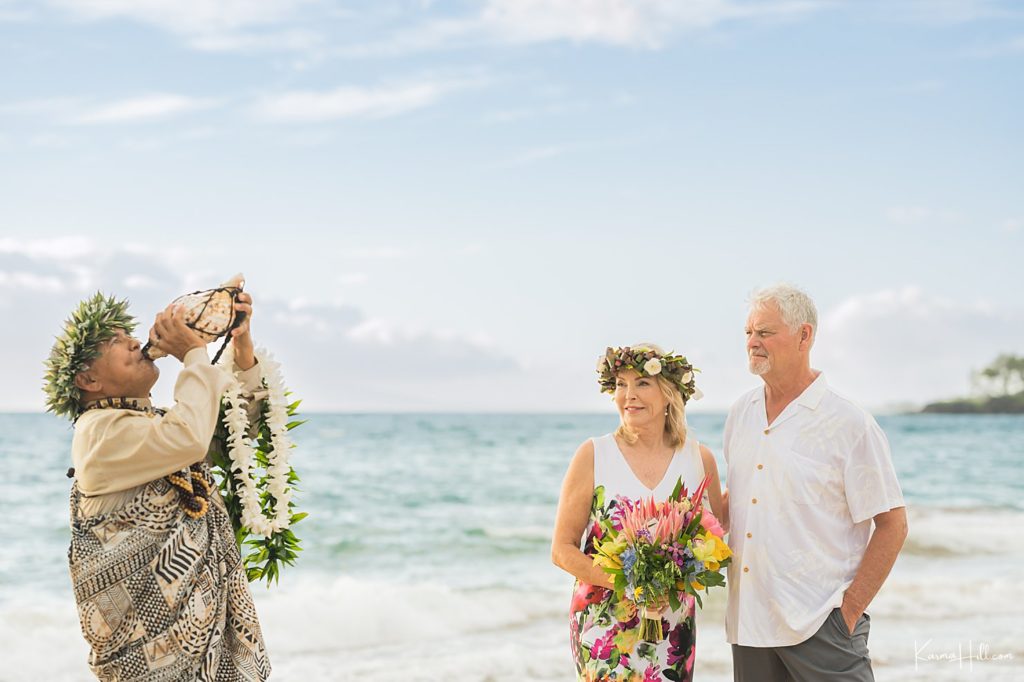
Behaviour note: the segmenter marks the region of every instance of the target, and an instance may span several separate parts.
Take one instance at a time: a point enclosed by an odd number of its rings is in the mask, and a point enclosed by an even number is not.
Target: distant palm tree
[[[1024,357],[1007,354],[1000,354],[990,365],[982,369],[975,374],[975,385],[984,393],[990,396],[1008,396],[1024,391]]]

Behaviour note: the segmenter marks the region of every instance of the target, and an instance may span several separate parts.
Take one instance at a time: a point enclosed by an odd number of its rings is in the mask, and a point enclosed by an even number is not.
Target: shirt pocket
[[[790,500],[796,504],[805,505],[819,505],[829,489],[832,476],[832,468],[825,463],[808,457],[793,450],[789,450],[784,467],[783,486],[783,494]]]

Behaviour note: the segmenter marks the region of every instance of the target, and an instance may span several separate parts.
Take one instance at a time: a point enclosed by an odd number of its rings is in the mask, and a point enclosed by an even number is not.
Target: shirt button
[[[757,467],[758,470],[762,470],[764,468],[763,464],[758,464]]]
[[[765,429],[763,433],[766,435],[768,435],[770,433],[770,429]]]
[[[749,567],[744,567],[743,571],[746,573],[747,572],[749,572]]]
[[[758,501],[757,498],[752,498],[752,502],[753,504],[757,504]]]
[[[748,532],[746,535],[747,538],[752,538],[752,533]]]

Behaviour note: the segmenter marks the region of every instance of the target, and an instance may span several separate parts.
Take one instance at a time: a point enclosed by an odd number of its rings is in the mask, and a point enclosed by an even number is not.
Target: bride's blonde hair
[[[665,418],[664,434],[666,443],[672,448],[677,449],[685,442],[687,431],[685,415],[685,405],[682,394],[676,385],[661,375],[655,377],[666,402],[667,412]],[[639,435],[621,422],[614,434],[628,444],[633,445],[638,441]],[[665,351],[658,345],[651,343],[639,343],[629,347],[638,350],[650,350],[660,355],[664,355]]]

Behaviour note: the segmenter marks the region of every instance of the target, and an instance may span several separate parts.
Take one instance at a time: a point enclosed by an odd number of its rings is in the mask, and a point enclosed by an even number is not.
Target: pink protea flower
[[[649,665],[646,669],[644,673],[643,682],[661,682],[661,675],[659,670],[653,665]]]
[[[631,509],[625,512],[622,517],[622,532],[630,543],[634,543],[641,531],[650,531],[656,520],[659,506],[652,497],[640,501]]]
[[[657,524],[654,531],[654,541],[660,543],[664,543],[672,541],[678,536],[682,529],[683,525],[683,516],[678,509],[673,505],[665,504],[659,510]]]

